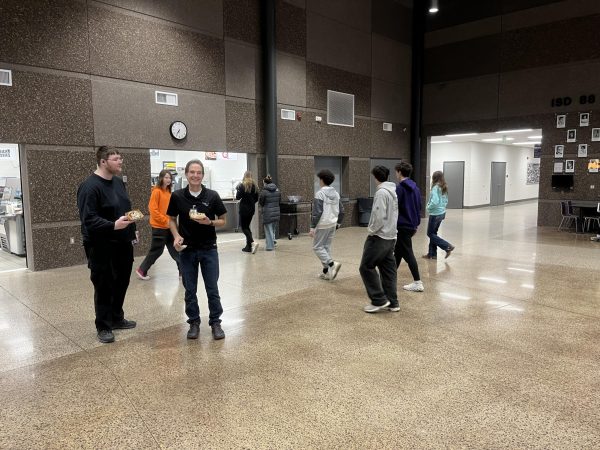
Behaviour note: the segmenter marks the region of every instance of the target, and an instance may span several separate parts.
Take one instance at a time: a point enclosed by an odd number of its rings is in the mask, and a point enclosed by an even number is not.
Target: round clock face
[[[180,121],[176,121],[172,123],[170,127],[170,131],[171,135],[174,139],[181,140],[185,139],[187,135],[187,128],[185,124]]]

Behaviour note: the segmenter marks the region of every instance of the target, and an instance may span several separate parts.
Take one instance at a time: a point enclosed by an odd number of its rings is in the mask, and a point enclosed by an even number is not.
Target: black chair
[[[570,227],[573,220],[575,223],[575,231],[578,232],[578,224],[580,219],[578,215],[574,214],[572,205],[570,201],[561,201],[561,221],[557,231],[560,231],[565,225]]]
[[[583,226],[586,231],[590,231],[590,227],[593,222],[596,222],[597,226],[600,228],[600,216],[596,215],[597,216],[585,216],[584,219],[584,224]],[[600,203],[598,203],[597,208],[597,212],[600,213]]]

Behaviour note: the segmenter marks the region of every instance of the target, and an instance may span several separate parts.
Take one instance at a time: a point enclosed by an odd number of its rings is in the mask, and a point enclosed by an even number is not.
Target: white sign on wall
[[[7,159],[11,159],[13,160],[17,158],[17,154],[18,146],[17,144],[0,144],[0,159],[6,160]]]

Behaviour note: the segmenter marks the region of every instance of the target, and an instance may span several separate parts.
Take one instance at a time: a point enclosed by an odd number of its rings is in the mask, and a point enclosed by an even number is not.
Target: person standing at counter
[[[135,321],[125,319],[123,306],[133,264],[133,243],[137,238],[136,227],[133,221],[127,220],[126,213],[131,210],[131,203],[120,175],[122,171],[123,159],[118,150],[112,147],[102,146],[96,151],[97,167],[95,172],[80,184],[77,193],[77,205],[79,210],[83,243],[94,289],[95,323],[99,342],[110,343],[115,340],[113,330],[118,329],[130,329],[136,326]]]
[[[275,229],[280,217],[280,209],[281,193],[273,181],[270,175],[267,175],[263,180],[264,187],[260,194],[259,203],[262,208],[263,225],[265,234],[265,245],[267,251],[272,251],[275,247],[276,238],[275,233]]]
[[[169,217],[169,227],[173,235],[175,249],[180,251],[180,267],[185,293],[185,310],[190,327],[187,335],[187,339],[197,339],[199,335],[200,317],[197,295],[198,278],[200,269],[208,299],[209,313],[209,326],[211,326],[213,338],[217,340],[225,338],[225,334],[222,329],[220,316],[223,312],[218,288],[219,264],[215,227],[225,226],[226,208],[218,193],[201,184],[204,177],[204,166],[200,160],[194,159],[186,163],[185,172],[188,183],[187,187],[173,192],[166,212]]]
[[[239,210],[240,226],[246,238],[246,245],[241,251],[254,253],[255,254],[258,248],[259,244],[254,242],[250,226],[253,217],[255,213],[255,205],[258,200],[258,189],[250,171],[246,171],[242,181],[236,188],[236,199],[240,201],[239,206]]]
[[[146,280],[151,279],[147,272],[151,267],[162,254],[166,246],[171,257],[176,263],[179,270],[179,253],[175,250],[173,242],[173,237],[169,229],[169,218],[166,214],[167,209],[171,197],[172,185],[172,175],[168,170],[164,169],[159,174],[158,181],[152,191],[148,206],[150,214],[150,223],[152,230],[152,239],[150,248],[147,255],[139,267],[135,271],[137,276],[142,280]]]

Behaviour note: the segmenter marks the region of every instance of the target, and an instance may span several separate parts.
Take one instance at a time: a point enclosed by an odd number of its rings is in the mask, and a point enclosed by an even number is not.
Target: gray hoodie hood
[[[382,182],[377,188],[374,198],[372,210],[368,228],[369,235],[375,235],[383,239],[389,240],[396,239],[397,233],[398,205],[395,182]]]

